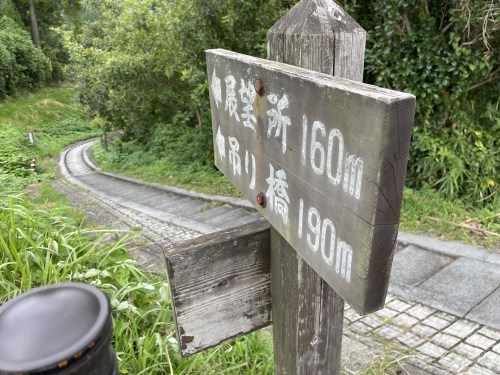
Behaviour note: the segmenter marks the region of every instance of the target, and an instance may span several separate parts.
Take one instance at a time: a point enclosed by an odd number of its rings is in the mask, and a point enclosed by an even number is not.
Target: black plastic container
[[[66,283],[37,288],[20,295],[0,306],[0,375],[54,374],[63,375],[118,375],[116,356],[111,344],[112,332],[112,319],[108,299],[101,291],[89,285],[74,283]]]

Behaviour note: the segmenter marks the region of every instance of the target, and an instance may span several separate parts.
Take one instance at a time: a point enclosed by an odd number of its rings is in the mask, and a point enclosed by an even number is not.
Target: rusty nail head
[[[259,96],[265,95],[264,94],[265,91],[264,87],[264,83],[262,79],[257,79],[256,81],[255,79],[254,86],[255,90]]]
[[[262,192],[260,192],[257,196],[256,200],[258,205],[259,205],[263,208],[265,208],[267,204],[266,199],[266,197],[264,193]]]

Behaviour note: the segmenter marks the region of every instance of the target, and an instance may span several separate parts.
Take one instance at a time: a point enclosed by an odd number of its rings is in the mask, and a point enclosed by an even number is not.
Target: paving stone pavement
[[[500,270],[497,253],[462,243],[440,241],[424,236],[401,233],[398,237],[398,250],[395,254],[388,295],[385,308],[373,314],[361,317],[348,307],[345,312],[345,329],[362,337],[370,338],[379,343],[396,343],[403,359],[400,365],[402,370],[409,374],[466,374],[489,375],[500,374]]]
[[[402,368],[407,364],[413,366],[414,370],[409,374],[476,374],[489,375],[500,374],[500,331],[496,329],[432,308],[418,302],[410,301],[394,295],[389,294],[386,301],[386,307],[378,312],[362,317],[358,315],[350,308],[346,309],[344,317],[346,330],[365,338],[370,338],[380,343],[396,343],[401,356],[404,357]]]
[[[492,375],[500,373],[500,253],[460,243],[439,241],[428,237],[401,233],[398,237],[398,249],[395,255],[388,295],[385,308],[375,313],[362,317],[346,306],[344,318],[343,362],[342,367],[345,374],[355,374],[368,364],[390,357],[400,370],[399,374],[432,375],[451,374]],[[153,218],[143,213],[111,203],[60,178],[56,183],[59,190],[67,195],[74,205],[87,212],[87,218],[96,223],[110,225],[117,229],[142,228],[141,234],[134,241],[130,250],[133,256],[147,269],[152,272],[163,273],[162,246],[195,237],[202,233]]]

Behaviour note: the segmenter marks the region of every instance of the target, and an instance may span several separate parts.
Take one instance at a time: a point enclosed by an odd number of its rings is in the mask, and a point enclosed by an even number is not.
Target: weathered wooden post
[[[302,0],[268,32],[269,61],[220,49],[207,51],[207,61],[216,165],[259,210],[271,226],[271,239],[266,225],[260,224],[215,234],[165,251],[180,344],[182,354],[190,354],[269,324],[272,304],[276,374],[339,374],[344,300],[359,314],[366,314],[384,307],[398,226],[415,106],[415,96],[358,83],[362,79],[365,33],[333,0]],[[206,312],[221,311],[221,320]],[[199,276],[193,285],[193,272]]]
[[[272,290],[273,332],[276,374],[338,374],[340,370],[341,347],[343,326],[344,300],[300,257],[292,246],[275,230],[271,230],[272,246],[271,264]],[[362,82],[363,74],[366,33],[352,18],[331,0],[302,0],[272,27],[268,32],[268,59],[302,67],[314,71]]]

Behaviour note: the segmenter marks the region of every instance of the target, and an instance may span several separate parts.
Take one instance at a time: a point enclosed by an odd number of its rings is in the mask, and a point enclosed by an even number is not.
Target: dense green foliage
[[[153,165],[158,173],[170,175],[169,171],[176,168],[185,170],[185,178],[174,182],[189,182],[193,175],[213,175],[215,171],[212,158],[211,126],[205,68],[205,49],[223,47],[251,54],[264,55],[266,31],[285,10],[290,1],[281,0],[245,2],[235,1],[183,1],[159,2],[150,0],[114,2],[86,0],[84,4],[85,21],[82,35],[68,45],[73,61],[73,78],[80,86],[80,100],[98,116],[105,129],[120,128],[126,132],[123,141],[109,157],[119,164],[140,170],[144,164]],[[213,180],[221,180],[220,173]]]
[[[429,184],[449,197],[460,197],[471,202],[491,202],[498,197],[499,181],[496,169],[500,158],[499,134],[500,130],[500,89],[499,38],[495,36],[499,28],[500,6],[493,1],[445,0],[428,2],[420,0],[390,0],[382,1],[344,0],[346,8],[350,13],[369,33],[366,60],[366,81],[381,86],[413,93],[417,98],[417,108],[407,182],[417,189]]]
[[[78,30],[80,19],[80,0],[55,0],[33,1],[36,20],[35,27],[39,36],[40,48],[36,48],[37,43],[32,40],[33,26],[30,9],[30,0],[0,0],[0,101],[18,92],[31,91],[46,84],[50,81],[61,81],[63,77],[63,70],[68,61],[68,54],[63,42],[62,27],[69,33]]]
[[[12,0],[0,0],[0,16],[5,16],[13,20],[21,26],[22,24],[21,16]]]
[[[49,61],[43,53],[39,49],[35,48],[28,33],[13,20],[5,16],[0,16],[0,101],[4,99],[7,95],[12,95],[20,91],[25,91],[39,88],[46,84],[50,77],[51,73],[51,66]]]
[[[130,138],[145,143],[156,138],[155,131],[167,124],[195,126],[199,127],[210,126],[204,52],[208,48],[223,47],[251,54],[263,55],[266,31],[286,8],[289,1],[280,0],[243,2],[239,1],[177,1],[161,2],[150,0],[133,1],[127,0],[122,2],[88,0],[83,3],[86,22],[81,36],[69,44],[73,64],[73,77],[81,86],[80,97],[82,102],[115,127],[122,128]],[[208,131],[201,137],[205,139]]]
[[[80,99],[110,127],[124,128],[127,146],[118,153],[121,158],[127,158],[127,152],[143,152],[146,160],[174,153],[183,162],[200,162],[212,166],[212,152],[204,49],[218,47],[258,56],[265,55],[265,32],[294,1],[180,1],[160,2],[149,0],[116,2],[87,0],[84,5],[87,16],[82,35],[70,44],[74,78],[80,83]],[[498,27],[498,6],[491,1],[445,0],[429,3],[419,0],[343,0],[342,4],[369,33],[366,57],[366,82],[413,93],[417,96],[417,110],[407,183],[416,188],[431,186],[449,197],[459,197],[473,203],[496,204],[499,186],[495,169],[499,159],[498,134],[500,130],[499,101],[498,39],[492,38]],[[188,142],[177,149],[179,133]]]
[[[63,70],[68,61],[68,55],[63,43],[63,30],[69,33],[78,32],[81,15],[81,7],[80,0],[47,0],[41,1],[31,0],[2,0],[7,2],[12,1],[25,28],[31,32],[33,31],[33,27],[32,23],[29,2],[33,1],[37,22],[40,40],[40,46],[44,53],[50,59],[53,69],[51,78],[55,81],[59,81],[63,80]]]
[[[0,104],[0,194],[10,191],[22,189],[28,183],[47,179],[53,176],[53,170],[43,163],[45,158],[55,156],[61,151],[63,147],[74,142],[85,139],[98,134],[98,129],[88,121],[85,110],[75,103],[75,90],[71,88],[52,88],[41,90],[35,94],[14,100],[9,99]],[[32,157],[36,158],[37,167],[35,173],[28,170]],[[29,142],[28,131],[33,131],[35,143],[34,146]]]

